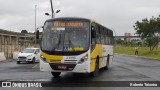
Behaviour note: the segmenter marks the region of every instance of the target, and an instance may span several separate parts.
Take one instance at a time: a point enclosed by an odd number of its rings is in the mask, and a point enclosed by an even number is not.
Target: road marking
[[[32,68],[36,68],[38,65],[37,64],[32,67]]]

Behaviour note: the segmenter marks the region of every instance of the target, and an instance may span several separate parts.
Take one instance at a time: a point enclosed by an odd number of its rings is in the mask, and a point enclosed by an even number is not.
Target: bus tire
[[[96,77],[99,71],[99,59],[97,57],[96,61],[95,65],[96,64],[95,69],[96,70],[90,73],[90,77]]]
[[[106,70],[108,70],[109,66],[109,63],[110,55],[108,55],[107,58],[106,66],[103,68]]]
[[[55,77],[59,77],[61,73],[62,72],[51,72],[51,74]]]

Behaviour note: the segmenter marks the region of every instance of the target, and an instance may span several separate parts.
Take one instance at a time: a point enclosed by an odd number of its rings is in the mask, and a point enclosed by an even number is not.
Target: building
[[[31,44],[34,37],[33,36],[29,36],[18,32],[9,31],[1,29],[0,30],[0,52],[4,52],[6,58],[12,58],[12,55],[14,51],[20,51],[25,48],[28,47],[32,46]]]
[[[132,36],[131,33],[125,33],[124,36],[115,36],[116,41],[117,40],[120,39],[125,41],[126,42],[131,42],[138,43],[139,42],[144,43],[144,39],[143,39],[139,36],[134,36],[136,35]],[[160,48],[160,43],[159,41],[158,48]]]
[[[125,41],[123,42],[131,42],[135,44],[139,44],[144,42],[143,41],[140,36],[134,36],[136,35],[132,36],[131,33],[125,33],[124,36],[115,36],[116,41],[117,40],[120,39]]]
[[[118,39],[119,39],[123,40],[127,42],[136,41],[142,41],[141,37],[139,36],[128,36],[130,37],[122,36],[115,36],[116,41]]]

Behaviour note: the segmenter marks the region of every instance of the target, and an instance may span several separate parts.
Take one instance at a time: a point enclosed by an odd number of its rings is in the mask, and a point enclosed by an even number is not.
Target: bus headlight
[[[41,55],[40,56],[41,60],[42,60],[46,63],[48,63],[45,57]]]
[[[78,63],[82,63],[88,60],[88,54],[85,55],[85,56],[80,59]]]

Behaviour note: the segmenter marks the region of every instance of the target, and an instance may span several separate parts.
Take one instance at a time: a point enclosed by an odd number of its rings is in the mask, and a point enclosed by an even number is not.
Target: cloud
[[[92,19],[94,19],[103,25],[104,25],[109,28],[113,28],[117,33],[119,35],[124,35],[125,32],[131,32],[132,34],[135,32],[133,28],[134,23],[139,20],[141,20],[146,17],[149,18],[153,16],[158,16],[160,12],[160,4],[159,6],[160,0],[53,0],[54,11],[55,10],[62,10],[57,14],[54,16],[59,17],[67,17],[71,16],[76,17],[82,17]],[[51,18],[50,16],[46,16],[45,13],[47,12],[51,14],[50,4],[50,0],[0,0],[1,5],[0,6],[0,28],[5,28],[20,31],[23,29],[28,29],[26,30],[34,32],[35,14],[35,4],[38,5],[37,8],[37,27],[43,25],[45,20]]]

